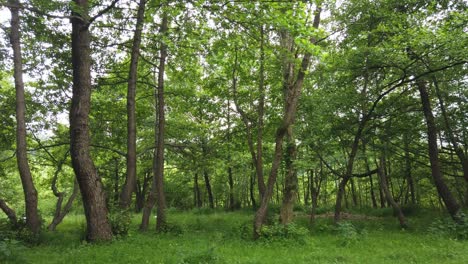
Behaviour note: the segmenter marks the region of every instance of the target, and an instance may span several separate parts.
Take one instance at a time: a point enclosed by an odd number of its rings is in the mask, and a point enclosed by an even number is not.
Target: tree
[[[73,93],[70,114],[70,150],[73,168],[80,187],[87,224],[86,237],[88,241],[102,241],[112,239],[112,233],[110,224],[107,215],[108,212],[106,204],[105,195],[101,180],[98,174],[90,155],[89,118],[91,91],[91,74],[90,37],[89,27],[92,20],[88,15],[89,5],[88,0],[73,0],[77,7],[72,12],[73,17],[71,18],[72,28],[71,42],[72,48],[73,80]]]
[[[32,233],[39,233],[41,226],[41,222],[38,210],[38,205],[37,191],[34,185],[28,161],[27,152],[26,127],[25,120],[26,105],[25,102],[25,92],[23,78],[23,67],[22,60],[20,36],[19,1],[15,0],[11,0],[9,3],[11,4],[10,9],[12,17],[11,20],[11,26],[10,39],[13,50],[14,74],[16,94],[16,129],[17,163],[23,188],[25,198],[26,220],[26,224]]]
[[[166,217],[165,213],[166,205],[166,200],[164,190],[164,153],[165,121],[166,123],[165,114],[164,87],[164,78],[167,55],[167,44],[165,43],[168,29],[168,13],[163,13],[160,32],[162,38],[160,45],[160,52],[158,72],[157,89],[155,96],[155,105],[157,120],[155,123],[155,143],[156,147],[154,152],[153,169],[153,180],[151,190],[143,212],[142,222],[140,226],[140,230],[146,230],[148,225],[150,214],[156,199],[157,207],[157,220],[156,227],[157,231],[163,231],[166,226]]]
[[[137,171],[136,152],[136,125],[135,102],[137,79],[138,62],[139,58],[139,52],[144,21],[146,0],[140,0],[139,2],[136,23],[131,53],[131,58],[128,82],[127,97],[127,164],[126,168],[127,170],[125,183],[124,183],[120,199],[120,204],[122,208],[126,208],[130,205],[132,194],[136,188],[136,175]]]
[[[294,123],[297,106],[307,69],[308,69],[312,54],[307,50],[301,61],[300,67],[297,74],[294,78],[291,76],[285,76],[283,81],[285,86],[284,89],[285,100],[284,111],[281,123],[276,131],[274,157],[272,166],[264,196],[262,197],[260,206],[256,212],[254,220],[254,238],[258,238],[260,236],[261,228],[266,219],[269,200],[270,200],[273,194],[273,190],[277,177],[279,168],[283,153],[282,154],[284,137],[289,131],[292,124]],[[321,7],[318,6],[314,16],[313,27],[317,29],[320,22]],[[310,41],[314,45],[317,40],[313,36]]]

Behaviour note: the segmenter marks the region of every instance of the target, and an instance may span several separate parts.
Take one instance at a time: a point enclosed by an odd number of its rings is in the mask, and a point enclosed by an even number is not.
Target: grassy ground
[[[305,229],[308,222],[307,216],[299,216],[294,227],[285,231],[270,229],[270,237],[255,241],[250,240],[252,212],[244,211],[231,213],[223,212],[205,212],[201,211],[183,212],[170,211],[169,220],[173,227],[169,233],[157,234],[152,231],[143,234],[136,231],[141,215],[134,216],[129,236],[117,239],[110,243],[92,245],[82,242],[84,223],[83,216],[68,216],[55,232],[43,234],[43,242],[38,247],[15,247],[9,259],[2,261],[6,263],[128,263],[281,263],[456,263],[468,263],[468,241],[460,241],[443,236],[437,236],[427,232],[427,223],[433,220],[429,217],[415,217],[408,219],[414,227],[406,230],[399,229],[395,219],[391,217],[375,217],[363,219],[355,218],[338,227],[333,226],[328,218],[319,218],[311,230]]]

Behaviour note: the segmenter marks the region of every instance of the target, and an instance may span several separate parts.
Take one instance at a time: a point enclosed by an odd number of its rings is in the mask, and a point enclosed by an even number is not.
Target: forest
[[[468,2],[464,0],[151,0],[0,0],[0,263],[468,263]]]

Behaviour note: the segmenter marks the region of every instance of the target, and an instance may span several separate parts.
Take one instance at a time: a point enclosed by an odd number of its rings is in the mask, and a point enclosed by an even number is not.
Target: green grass
[[[171,233],[157,234],[153,231],[142,233],[137,231],[141,215],[134,215],[129,236],[109,243],[92,245],[82,241],[84,231],[84,217],[73,215],[68,216],[55,232],[44,232],[43,241],[39,246],[13,249],[13,256],[6,263],[139,263],[304,263],[468,263],[468,241],[458,241],[447,237],[431,235],[427,231],[427,222],[433,218],[417,216],[408,219],[414,227],[407,230],[399,229],[396,221],[392,216],[370,220],[355,220],[339,227],[332,226],[330,219],[319,219],[304,240],[281,239],[253,241],[245,239],[247,231],[251,228],[252,212],[244,211],[231,213],[219,211],[211,212],[202,211],[180,212],[172,210],[169,213],[169,222],[175,227]],[[308,220],[305,216],[296,218],[296,226],[307,226]]]

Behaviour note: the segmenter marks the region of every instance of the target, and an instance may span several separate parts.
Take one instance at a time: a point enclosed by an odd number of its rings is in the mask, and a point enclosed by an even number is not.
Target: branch
[[[46,17],[48,18],[67,19],[78,19],[84,22],[86,21],[81,17],[79,16],[65,16],[53,15],[45,12],[37,8],[23,5],[24,4],[19,3],[15,5],[15,4],[4,3],[0,3],[0,7],[6,7],[10,9],[18,9],[27,10]]]
[[[115,7],[115,6],[119,0],[114,0],[111,4],[102,10],[100,11],[88,21],[88,25],[89,24],[93,23],[96,19],[100,17],[111,10],[111,9]]]

